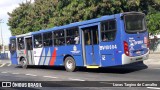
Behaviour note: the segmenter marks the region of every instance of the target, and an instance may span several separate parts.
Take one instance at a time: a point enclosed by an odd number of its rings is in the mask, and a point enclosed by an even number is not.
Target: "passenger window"
[[[26,46],[27,50],[33,50],[32,38],[26,38],[26,44],[27,48]]]
[[[16,49],[16,39],[11,39],[10,42],[10,49],[11,51],[15,51]]]
[[[42,35],[41,34],[38,34],[33,36],[34,38],[34,47],[37,48],[41,48],[42,46]]]
[[[18,39],[17,37],[18,46],[18,50],[21,50],[25,48],[24,41],[24,37],[19,37]]]
[[[57,30],[59,31],[55,31],[54,34],[54,45],[59,46],[60,45],[64,45],[65,44],[64,31],[65,30]]]
[[[80,40],[79,35],[78,27],[74,28],[68,29],[66,31],[66,44],[69,45],[75,44],[79,44],[79,38]]]
[[[46,46],[52,46],[52,42],[53,44],[52,39],[52,32],[46,32],[48,33],[43,33],[43,45]]]
[[[114,20],[110,20],[108,21],[102,22],[101,27],[101,37],[102,41],[113,41],[115,39],[116,33],[116,21]]]
[[[86,45],[98,44],[99,43],[98,34],[98,26],[90,26],[92,27],[83,28],[84,34],[85,39],[84,37],[85,42],[85,46]]]

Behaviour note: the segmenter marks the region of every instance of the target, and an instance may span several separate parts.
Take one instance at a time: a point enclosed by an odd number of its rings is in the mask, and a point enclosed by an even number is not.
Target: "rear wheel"
[[[23,69],[24,67],[26,69],[28,65],[27,60],[24,58],[22,58],[20,62],[20,63]]]
[[[76,69],[76,65],[75,60],[71,57],[66,57],[64,63],[64,64],[66,71],[71,72],[75,71]]]

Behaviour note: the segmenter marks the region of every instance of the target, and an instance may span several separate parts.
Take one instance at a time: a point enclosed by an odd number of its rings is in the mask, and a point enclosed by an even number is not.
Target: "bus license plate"
[[[140,57],[142,58],[138,58],[135,60],[142,60],[144,58]]]

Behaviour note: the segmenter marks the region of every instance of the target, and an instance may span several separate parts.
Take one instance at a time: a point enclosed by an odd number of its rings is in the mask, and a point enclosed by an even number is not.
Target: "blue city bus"
[[[60,66],[64,66],[66,70],[72,72],[78,67],[95,68],[113,66],[129,64],[137,62],[142,62],[148,58],[149,51],[148,46],[148,32],[146,27],[145,14],[140,12],[126,12],[112,15],[108,15],[98,18],[85,21],[72,23],[67,25],[54,27],[46,30],[41,30],[20,35],[10,37],[10,44],[11,60],[12,64],[20,65],[24,68],[27,68],[28,65],[37,65]]]

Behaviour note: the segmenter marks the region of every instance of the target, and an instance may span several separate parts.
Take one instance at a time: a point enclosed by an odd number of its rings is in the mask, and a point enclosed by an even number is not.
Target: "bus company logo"
[[[130,46],[131,47],[132,47],[138,44],[143,44],[143,40],[136,41],[134,38],[129,38]]]
[[[74,50],[70,52],[74,53],[80,53],[80,50],[77,50],[77,48],[74,44],[73,49]]]

